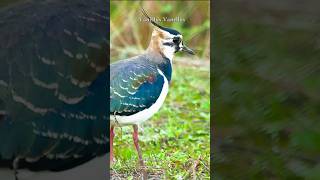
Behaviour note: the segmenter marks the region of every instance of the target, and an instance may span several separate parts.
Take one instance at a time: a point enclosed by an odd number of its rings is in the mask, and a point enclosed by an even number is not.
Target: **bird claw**
[[[142,167],[140,164],[140,168],[141,176],[142,180],[147,180],[148,175],[147,172],[147,167],[143,165]]]
[[[114,165],[116,161],[114,160],[116,159],[111,159],[110,161],[110,165]]]
[[[116,163],[116,159],[114,157],[110,157],[110,165],[112,165]]]

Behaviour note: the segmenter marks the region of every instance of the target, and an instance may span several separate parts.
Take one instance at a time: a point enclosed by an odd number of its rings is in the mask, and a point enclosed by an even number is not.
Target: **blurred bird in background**
[[[106,0],[78,0],[70,1],[59,0],[51,1],[47,0],[41,1],[32,0],[0,3],[0,157],[0,179],[8,180],[13,179],[27,179],[38,180],[71,178],[82,179],[105,179],[108,171],[106,154],[109,150],[107,145],[109,144],[108,134],[109,122],[107,114],[109,107],[108,98],[109,74],[107,69],[109,16],[109,6]]]

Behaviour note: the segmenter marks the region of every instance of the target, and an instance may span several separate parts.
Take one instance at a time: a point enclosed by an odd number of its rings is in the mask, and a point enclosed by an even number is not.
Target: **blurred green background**
[[[319,92],[320,86],[320,46],[319,33],[320,23],[319,1],[291,1],[287,0],[279,1],[272,0],[266,1],[232,0],[228,1],[216,1],[215,10],[213,47],[214,51],[214,72],[215,76],[213,85],[215,94],[214,109],[214,124],[215,134],[213,148],[213,173],[214,179],[320,179],[320,96]]]
[[[140,5],[146,10],[150,17],[169,17],[173,18],[178,17],[185,19],[185,22],[157,22],[162,25],[178,30],[183,36],[184,43],[196,51],[196,55],[192,56],[181,53],[176,53],[173,63],[173,76],[168,96],[163,106],[159,112],[142,126],[143,130],[140,137],[140,143],[145,161],[148,169],[149,178],[160,179],[209,179],[209,173],[210,165],[209,161],[210,149],[210,85],[209,81],[210,77],[210,20],[209,1],[144,1],[140,2],[126,1],[111,1],[110,36],[111,62],[131,57],[143,53],[149,43],[153,27],[149,22],[140,22],[140,18],[144,18],[140,10]],[[132,131],[131,127],[116,128],[116,136],[114,146],[116,162],[111,168],[112,179],[136,179],[140,177],[140,173],[137,164],[137,156],[133,144],[131,135]]]
[[[149,43],[153,27],[149,22],[141,22],[139,18],[145,18],[140,10],[140,5],[146,10],[150,17],[155,17],[159,18],[166,17],[173,17],[171,18],[179,17],[185,19],[185,22],[165,22],[167,21],[160,22],[161,25],[175,29],[182,33],[184,42],[186,42],[188,46],[193,48],[197,54],[192,60],[209,60],[210,46],[210,30],[209,32],[210,22],[209,1],[144,1],[140,2],[124,1],[111,1],[110,8],[110,29],[111,61],[130,57],[144,52]],[[176,56],[186,56],[183,54],[177,53]]]

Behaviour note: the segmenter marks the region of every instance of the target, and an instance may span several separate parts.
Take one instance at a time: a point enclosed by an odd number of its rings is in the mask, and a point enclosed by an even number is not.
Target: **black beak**
[[[181,51],[187,52],[188,54],[195,55],[194,51],[185,45],[183,45],[183,47]]]

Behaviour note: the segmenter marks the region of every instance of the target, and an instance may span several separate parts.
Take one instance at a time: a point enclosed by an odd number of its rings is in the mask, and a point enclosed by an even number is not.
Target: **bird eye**
[[[174,37],[173,40],[174,43],[176,44],[180,44],[181,40],[182,39],[178,37]]]

